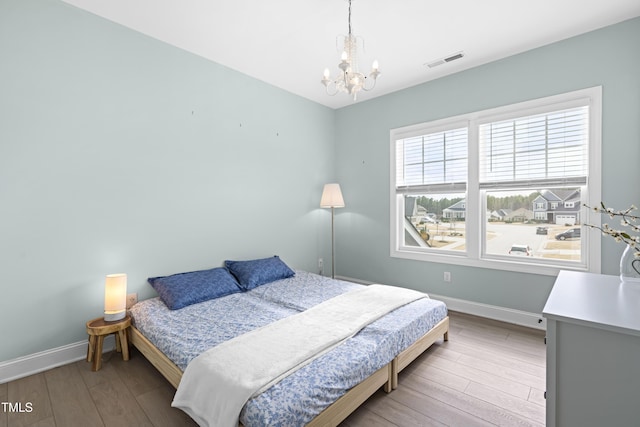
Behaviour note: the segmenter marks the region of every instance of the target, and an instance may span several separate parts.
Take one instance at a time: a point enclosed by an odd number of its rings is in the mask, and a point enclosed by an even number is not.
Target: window
[[[391,255],[396,257],[479,266],[502,269],[555,274],[560,268],[599,271],[600,254],[599,239],[593,239],[591,246],[587,232],[583,236],[573,231],[587,221],[592,224],[599,222],[582,204],[597,205],[600,199],[600,122],[601,88],[598,87],[418,125],[391,130]],[[514,249],[524,247],[528,251],[518,251]]]
[[[466,215],[465,198],[468,160],[467,156],[468,130],[466,123],[453,123],[447,126],[429,129],[425,134],[398,140],[396,144],[397,161],[395,186],[403,192],[402,202],[403,206],[401,225],[405,230],[405,244],[412,247],[425,247],[437,250],[464,250],[464,245],[455,245],[460,239],[451,240],[446,237],[452,234],[461,234],[456,225],[464,220]]]

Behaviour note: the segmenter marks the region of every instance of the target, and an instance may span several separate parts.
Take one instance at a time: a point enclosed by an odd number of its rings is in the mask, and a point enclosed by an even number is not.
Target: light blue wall
[[[129,274],[129,292],[138,292],[142,299],[153,295],[146,277],[220,265],[225,258],[247,258],[278,254],[294,267],[315,271],[318,256],[329,259],[329,212],[317,207],[323,183],[339,179],[348,207],[336,211],[337,274],[361,279],[403,285],[449,296],[539,313],[554,278],[389,258],[389,129],[595,85],[604,86],[603,159],[603,198],[613,206],[640,205],[639,171],[640,145],[640,19],[633,20],[390,95],[333,111],[54,0],[1,0],[0,5],[0,319],[2,330],[0,362],[85,339],[84,322],[102,314],[103,275],[121,271]],[[606,240],[603,246],[603,272],[614,274],[622,248]],[[444,270],[453,272],[453,283],[445,286],[441,279]]]
[[[102,314],[104,274],[122,272],[129,274],[129,292],[138,292],[141,299],[153,295],[146,277],[222,265],[223,260],[279,255],[293,267],[316,271],[318,256],[330,257],[329,211],[318,208],[323,183],[333,180],[334,111],[112,23],[55,0],[1,0],[0,9],[0,323],[2,330],[0,362],[86,339],[85,322]]]
[[[446,77],[366,102],[338,110],[336,120],[337,176],[343,190],[346,207],[338,211],[336,218],[337,274],[371,281],[402,285],[446,296],[532,312],[541,312],[555,277],[389,258],[389,133],[390,129],[599,85],[603,85],[603,199],[611,206],[623,208],[633,203],[640,207],[640,63],[640,18],[629,21]],[[618,274],[618,261],[624,247],[605,239],[603,243],[602,269],[605,274]],[[452,272],[453,282],[447,285],[442,280],[444,271]]]

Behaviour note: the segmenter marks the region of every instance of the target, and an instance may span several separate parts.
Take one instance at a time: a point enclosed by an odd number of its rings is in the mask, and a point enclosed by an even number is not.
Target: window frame
[[[390,130],[390,257],[398,258],[538,274],[557,275],[560,270],[586,271],[600,273],[601,265],[601,240],[597,230],[589,229],[583,231],[581,239],[582,262],[566,262],[532,258],[525,260],[486,254],[484,241],[486,222],[486,192],[500,189],[480,190],[480,173],[479,130],[481,124],[560,110],[585,105],[589,107],[588,175],[586,185],[574,185],[582,190],[582,202],[590,206],[600,206],[601,195],[602,87],[599,86],[526,101]],[[461,124],[468,126],[468,175],[465,192],[466,206],[466,251],[446,251],[400,245],[404,234],[403,214],[404,210],[404,196],[396,187],[396,171],[398,163],[396,157],[396,141],[460,127]],[[581,207],[582,224],[601,225],[601,217],[591,210]]]

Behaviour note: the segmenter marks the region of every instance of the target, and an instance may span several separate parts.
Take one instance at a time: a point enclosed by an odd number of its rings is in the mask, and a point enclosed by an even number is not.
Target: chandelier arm
[[[368,79],[366,77],[365,81],[365,85],[362,86],[362,90],[367,91],[369,91],[375,88],[376,84],[376,79],[373,80],[373,84],[368,88],[365,86]]]
[[[361,88],[365,91],[369,91],[375,88],[377,80],[377,76],[380,72],[373,72],[367,77],[365,77],[364,83]],[[373,80],[373,84],[369,87],[367,89],[366,85],[367,81],[371,81],[369,80]]]
[[[333,87],[336,89],[332,92],[330,92],[329,87],[331,85],[327,84],[325,87],[325,90],[327,94],[327,95],[331,96],[335,96],[339,91],[338,87],[337,87],[334,82]]]

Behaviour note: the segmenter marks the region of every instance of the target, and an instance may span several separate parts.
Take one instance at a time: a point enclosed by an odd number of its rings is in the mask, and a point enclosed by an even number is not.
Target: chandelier
[[[348,15],[348,36],[338,36],[338,38],[343,38],[343,50],[338,68],[340,69],[339,73],[335,79],[331,78],[330,70],[326,67],[321,82],[325,87],[327,94],[334,96],[339,92],[343,92],[353,96],[355,102],[357,94],[360,90],[369,91],[375,87],[377,77],[381,74],[378,69],[378,61],[374,59],[371,71],[367,77],[358,70],[358,59],[357,55],[358,43],[358,38],[362,43],[364,49],[364,43],[363,39],[354,35],[351,28],[351,5],[352,1],[348,0],[349,4]]]

